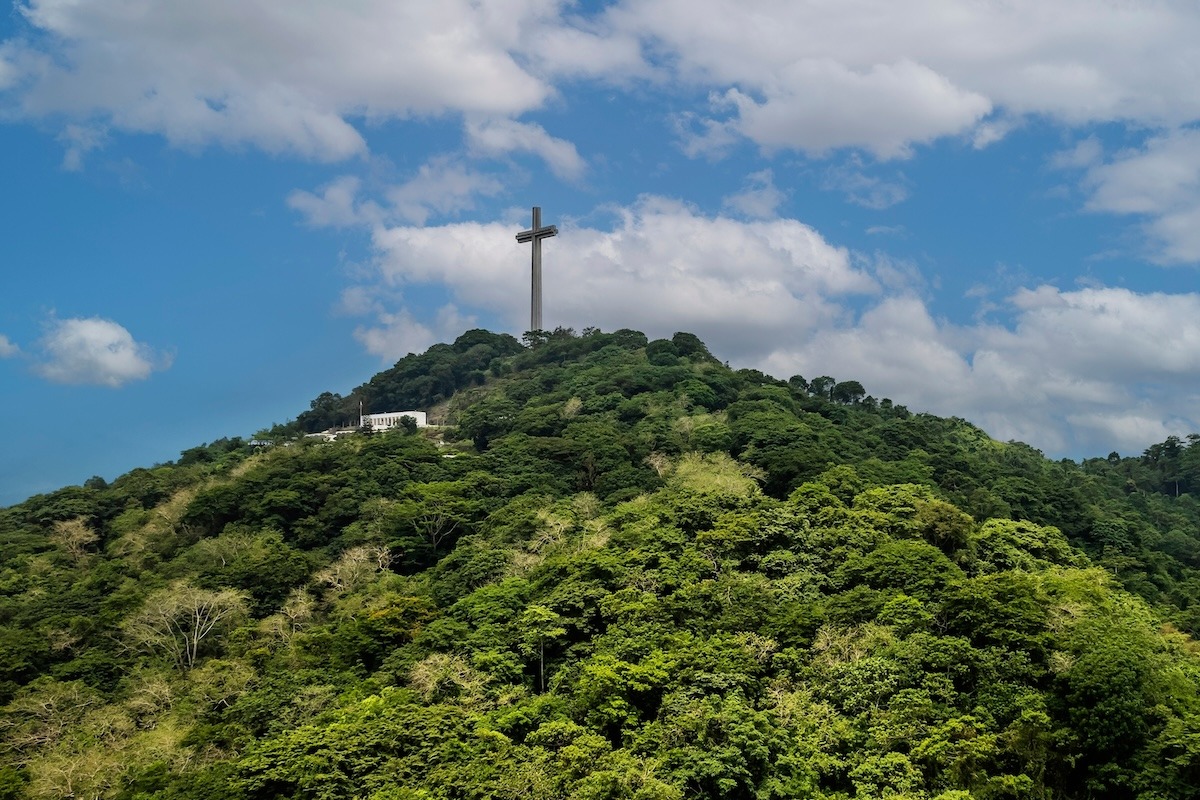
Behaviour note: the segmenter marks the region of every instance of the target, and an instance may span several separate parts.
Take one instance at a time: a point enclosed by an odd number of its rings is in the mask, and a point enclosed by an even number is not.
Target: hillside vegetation
[[[1173,438],[1135,457],[1052,462],[1025,444],[996,442],[966,421],[919,414],[827,376],[783,380],[723,365],[690,333],[650,342],[640,332],[587,330],[514,338],[477,330],[408,358],[347,395],[323,394],[293,423],[255,437],[275,442],[267,448],[231,438],[185,451],[178,461],[35,497],[0,514],[0,799],[95,798],[191,800],[493,798],[616,800],[839,798],[1193,798],[1200,786],[1200,504],[1200,446]],[[360,401],[371,410],[434,409],[446,427],[355,436],[319,444],[299,434],[355,420]]]

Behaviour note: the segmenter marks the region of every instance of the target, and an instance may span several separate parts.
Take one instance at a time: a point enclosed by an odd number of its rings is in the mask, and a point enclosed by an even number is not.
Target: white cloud
[[[795,148],[819,155],[840,147],[857,147],[870,151],[880,158],[908,157],[912,145],[968,130],[993,109],[987,98],[954,85],[950,80],[925,66],[906,59],[892,64],[875,64],[862,72],[830,59],[805,59],[784,66],[775,73],[773,83],[762,87],[764,98],[761,102],[735,88],[726,94],[737,110],[736,130],[766,148]]]
[[[994,116],[976,125],[971,138],[972,146],[978,150],[984,149],[1008,136],[1008,134],[1021,127],[1021,120],[1012,117],[1000,116]]]
[[[435,321],[429,325],[420,322],[406,309],[390,312],[380,311],[377,318],[378,324],[373,326],[358,326],[354,334],[368,352],[379,357],[386,362],[394,362],[410,353],[421,353],[436,342],[453,340],[465,330],[476,326],[475,317],[462,315],[453,304],[447,304],[438,310]]]
[[[1050,158],[1050,166],[1057,169],[1082,169],[1090,167],[1098,163],[1103,156],[1103,144],[1094,136],[1089,136],[1068,149],[1054,153]]]
[[[769,219],[775,216],[779,205],[786,200],[786,194],[774,185],[772,170],[768,169],[753,173],[747,177],[745,189],[739,192],[724,198],[722,205],[727,210],[732,211],[750,219]]]
[[[643,58],[641,36],[637,31],[616,29],[604,15],[589,17],[571,13],[582,5],[572,2],[558,4],[566,14],[561,18],[547,16],[540,24],[524,27],[524,56],[538,66],[539,72],[570,79],[600,76],[617,83],[626,83],[635,78],[654,78],[662,76]]]
[[[1067,292],[1044,286],[1017,291],[1007,302],[1014,319],[1010,326],[984,323],[964,328],[935,320],[921,301],[912,296],[890,296],[848,324],[819,331],[809,339],[782,347],[765,357],[766,364],[779,374],[798,372],[809,377],[823,373],[860,380],[874,395],[887,395],[916,409],[967,417],[999,439],[1019,439],[1056,453],[1095,455],[1114,449],[1137,452],[1154,441],[1200,427],[1200,415],[1195,411],[1200,387],[1200,294],[1138,294],[1125,289],[1093,288]]]
[[[160,133],[179,146],[247,142],[270,152],[285,152],[322,160],[341,159],[365,152],[364,138],[347,118],[402,118],[451,111],[511,115],[539,107],[554,90],[518,62],[524,30],[555,17],[555,6],[536,0],[512,0],[500,6],[457,0],[423,4],[370,0],[345,5],[306,0],[282,4],[268,0],[209,0],[203,3],[149,3],[142,0],[118,0],[97,4],[60,0],[33,0],[21,11],[42,36],[35,43],[10,43],[9,50],[22,49],[22,57],[8,59],[28,85],[19,96],[23,113],[38,117],[58,115],[99,118],[122,130]],[[38,58],[34,47],[49,47],[54,59]]]
[[[1194,430],[1194,419],[1188,420],[1181,417],[1163,418],[1162,409],[1150,402],[1141,402],[1135,407],[1123,410],[1099,411],[1065,415],[1065,421],[1074,429],[1080,431],[1079,439],[1093,443],[1088,455],[1102,456],[1105,443],[1111,443],[1112,448],[1129,455],[1141,452],[1150,444],[1160,442],[1172,435],[1178,436]]]
[[[38,35],[0,44],[0,86],[16,87],[19,110],[28,116],[84,118],[118,129],[162,134],[176,144],[241,143],[316,159],[341,159],[365,152],[366,144],[356,122],[454,113],[508,121],[544,105],[567,81],[598,80],[623,92],[638,85],[708,89],[731,104],[732,118],[699,125],[717,139],[735,132],[767,148],[793,148],[815,153],[846,147],[861,147],[883,158],[907,156],[914,145],[962,134],[981,147],[1003,136],[1029,114],[1073,125],[1111,121],[1175,127],[1200,118],[1200,61],[1182,58],[1200,37],[1200,14],[1188,3],[1124,3],[1117,0],[1036,0],[948,5],[940,0],[852,0],[820,4],[767,0],[624,0],[591,12],[561,0],[507,0],[502,4],[453,0],[422,4],[372,0],[335,4],[311,0],[212,0],[202,3],[152,3],[140,0],[81,3],[74,0],[30,0],[20,11]],[[569,144],[547,137],[559,149],[552,166],[568,177],[580,169]]]
[[[62,163],[62,168],[67,171],[78,171],[82,169],[83,160],[87,153],[102,146],[107,141],[107,131],[102,127],[68,124],[60,134],[57,139],[66,145]]]
[[[379,225],[398,220],[424,225],[433,214],[446,215],[473,209],[476,198],[497,195],[505,185],[495,176],[476,171],[447,157],[438,157],[421,166],[408,181],[381,189],[387,201],[383,204],[363,196],[363,180],[354,176],[342,176],[322,187],[318,193],[295,189],[287,198],[288,205],[303,216],[307,224],[318,227],[334,227],[338,228]]]
[[[0,42],[0,91],[5,90],[16,84],[19,73],[18,67],[9,60],[11,51],[15,49],[3,42]]]
[[[674,114],[671,119],[681,151],[689,158],[705,157],[712,162],[725,157],[728,153],[741,139],[734,124],[728,121],[708,118],[696,112],[686,111]],[[716,111],[729,108],[731,104],[723,97],[712,93],[710,97],[710,108]]]
[[[709,218],[676,201],[647,196],[631,209],[614,209],[618,219],[612,230],[578,227],[567,221],[560,225],[563,235],[545,242],[544,284],[546,325],[635,327],[666,334],[683,329],[721,330],[728,353],[751,352],[759,342],[812,329],[831,321],[842,311],[826,298],[877,292],[878,282],[853,264],[848,251],[830,246],[814,230],[792,219],[743,223],[725,217]],[[517,246],[513,238],[521,223],[462,223],[433,227],[377,227],[373,233],[381,279],[389,288],[411,284],[446,285],[458,305],[499,313],[513,329],[522,330],[528,317],[528,248]]]
[[[1089,171],[1088,182],[1093,188],[1089,209],[1119,213],[1161,213],[1193,200],[1200,181],[1200,131],[1189,130],[1150,139],[1143,148],[1123,152],[1107,163],[1095,166]]]
[[[1059,366],[1064,372],[1112,382],[1147,381],[1188,383],[1200,370],[1200,294],[1137,293],[1121,288],[1089,288],[1066,292],[1045,285],[1033,290],[1022,289],[1009,298],[1021,320],[1015,335],[1038,361]]]
[[[336,308],[336,312],[350,316],[364,316],[374,313],[383,313],[384,309],[377,292],[372,291],[372,287],[361,285],[356,285],[345,288],[340,295]],[[402,295],[397,295],[397,300],[402,300]]]
[[[130,381],[146,379],[153,370],[168,368],[171,361],[169,356],[158,354],[146,345],[136,342],[126,329],[114,321],[93,317],[53,320],[41,342],[43,357],[35,369],[42,377],[57,383],[103,385],[116,388]]]
[[[386,193],[394,215],[401,219],[418,224],[425,224],[431,213],[446,214],[473,209],[476,196],[494,196],[503,190],[504,184],[494,176],[478,172],[447,158],[439,158],[421,166],[415,176],[403,184],[390,188]]]
[[[914,145],[947,135],[970,134],[977,147],[996,141],[1028,114],[1046,117],[1071,125],[1105,121],[1133,121],[1148,125],[1178,125],[1200,117],[1200,61],[1179,59],[1179,54],[1191,52],[1200,30],[1200,15],[1191,4],[1021,0],[1002,3],[947,4],[938,0],[845,0],[835,3],[795,3],[784,0],[641,0],[622,3],[607,15],[614,30],[643,38],[648,58],[694,85],[721,89],[737,105],[734,127],[759,145],[817,151],[852,146],[866,148],[881,157],[905,156]]]
[[[1198,196],[1181,208],[1173,209],[1148,223],[1146,229],[1149,237],[1158,245],[1154,257],[1164,263],[1183,263],[1194,264],[1200,261],[1200,193]]]
[[[304,216],[307,223],[317,227],[351,227],[378,221],[382,216],[382,211],[373,202],[359,203],[358,196],[362,181],[355,176],[341,176],[322,187],[319,195],[303,190],[295,190],[287,197],[287,204]]]
[[[893,180],[882,179],[867,173],[860,158],[852,158],[845,164],[831,167],[825,171],[822,184],[824,190],[841,192],[847,201],[873,210],[882,210],[898,204],[906,200],[910,194],[901,177]]]
[[[561,178],[574,181],[582,177],[586,169],[586,163],[579,155],[574,145],[565,140],[550,136],[540,125],[519,122],[509,119],[470,120],[466,127],[468,145],[474,153],[494,156],[517,152],[527,152],[544,160],[553,173]]]
[[[0,358],[8,358],[16,356],[20,352],[20,348],[16,344],[11,341],[4,335],[0,335]]]
[[[1086,206],[1091,211],[1140,215],[1147,218],[1145,230],[1152,243],[1154,258],[1166,263],[1200,263],[1200,130],[1186,129],[1152,137],[1142,148],[1120,152],[1104,163],[1092,163],[1086,174],[1085,183],[1091,194]]]

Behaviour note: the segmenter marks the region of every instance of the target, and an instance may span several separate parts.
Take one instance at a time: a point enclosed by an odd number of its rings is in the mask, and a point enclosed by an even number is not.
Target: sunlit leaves
[[[135,647],[164,655],[182,670],[195,667],[204,653],[214,650],[222,637],[246,612],[245,595],[234,590],[208,591],[182,582],[152,594],[138,612],[128,617],[123,626],[125,635]]]
[[[407,360],[365,391],[438,394],[460,384],[472,387],[439,409],[460,427],[249,452],[213,445],[187,452],[184,465],[137,471],[106,486],[64,491],[0,514],[7,559],[0,569],[0,671],[7,703],[0,715],[0,770],[20,797],[104,795],[116,800],[296,798],[605,800],[918,798],[1185,797],[1200,777],[1200,648],[1162,617],[1169,607],[1183,627],[1200,592],[1191,540],[1200,509],[1189,499],[1141,493],[1159,464],[1109,460],[1076,472],[1018,444],[1001,445],[961,420],[942,420],[860,397],[854,381],[779,382],[755,370],[729,371],[686,335],[649,342],[640,334],[554,331],[505,356],[489,334],[433,350],[427,374]],[[314,415],[340,414],[356,399],[330,395],[313,406]],[[1158,604],[1152,607],[1120,590],[1122,583]],[[1109,477],[1131,494],[1106,495]]]

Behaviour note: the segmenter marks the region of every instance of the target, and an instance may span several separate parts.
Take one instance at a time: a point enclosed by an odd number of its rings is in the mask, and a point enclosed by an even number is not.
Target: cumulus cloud
[[[20,348],[16,344],[11,341],[4,335],[0,335],[0,358],[8,358],[16,356],[20,352]]]
[[[1088,177],[1094,191],[1089,205],[1091,209],[1121,213],[1159,213],[1191,201],[1200,180],[1200,131],[1189,130],[1151,139],[1143,148],[1121,152],[1110,162],[1092,167]]]
[[[795,220],[742,222],[726,217],[709,218],[680,202],[647,196],[632,207],[612,209],[616,221],[610,230],[582,227],[565,220],[560,226],[563,235],[543,243],[546,265],[543,276],[546,325],[595,325],[640,328],[666,334],[683,329],[720,330],[730,354],[751,352],[758,342],[814,328],[833,319],[841,310],[826,298],[878,292],[877,280],[855,264],[846,250],[829,245],[815,230]],[[521,222],[461,223],[436,227],[380,226],[373,231],[379,278],[389,288],[421,283],[445,285],[459,305],[499,313],[513,329],[522,330],[528,315],[528,248],[516,246],[513,237]]]
[[[1136,293],[1127,289],[1098,287],[1066,292],[1047,286],[1017,291],[1010,299],[1021,320],[1015,335],[1038,361],[1060,365],[1064,371],[1107,381],[1191,381],[1191,376],[1200,372],[1200,294]]]
[[[1200,60],[1179,60],[1200,34],[1200,14],[1189,4],[1019,0],[1002,3],[946,4],[937,0],[896,3],[885,0],[848,0],[836,3],[736,2],[732,0],[645,0],[621,3],[604,15],[614,30],[641,37],[646,58],[677,79],[707,90],[716,101],[707,111],[692,109],[676,114],[685,154],[721,157],[743,138],[770,152],[787,148],[819,157],[844,148],[862,149],[880,160],[910,157],[918,146],[946,137],[961,137],[977,148],[987,147],[1035,117],[1072,127],[1104,123],[1127,124],[1140,135],[1160,131],[1144,147],[1096,167],[1098,143],[1086,140],[1072,153],[1064,153],[1056,165],[1091,169],[1092,210],[1146,215],[1145,229],[1156,259],[1165,263],[1200,262],[1200,187],[1195,179],[1194,123],[1200,118]],[[903,199],[905,186],[887,182],[848,194],[850,201],[877,208]],[[1190,177],[1148,204],[1137,184],[1174,178],[1158,168]]]
[[[40,38],[11,42],[9,64],[26,86],[19,99],[23,112],[33,116],[69,115],[102,118],[118,129],[162,134],[177,145],[247,142],[270,152],[285,152],[328,161],[364,153],[365,141],[349,117],[400,118],[453,111],[513,115],[541,106],[554,89],[517,62],[524,30],[556,15],[554,6],[535,0],[517,0],[499,7],[460,0],[421,4],[371,0],[346,5],[304,0],[283,5],[267,0],[213,0],[203,3],[147,3],[137,0],[82,4],[69,0],[31,0],[21,11]],[[55,58],[38,58],[41,48],[48,48]]]
[[[907,157],[913,145],[968,130],[991,111],[991,101],[978,93],[966,91],[926,66],[905,59],[893,64],[876,64],[861,72],[830,59],[806,59],[783,66],[776,73],[777,82],[765,86],[761,102],[737,89],[730,89],[726,96],[737,111],[736,130],[766,148],[793,148],[820,155],[842,146],[866,149],[881,158]]]
[[[673,100],[662,111],[677,125],[684,153],[717,158],[747,140],[767,154],[794,149],[816,158],[851,148],[882,160],[910,157],[919,146],[951,136],[984,148],[1034,117],[1070,127],[1114,123],[1157,134],[1142,148],[1090,169],[1093,210],[1146,216],[1145,229],[1161,262],[1200,261],[1200,188],[1188,182],[1149,211],[1138,208],[1137,169],[1173,160],[1176,170],[1192,170],[1194,123],[1200,116],[1200,60],[1181,58],[1200,36],[1200,13],[1187,2],[1130,3],[1113,0],[1036,0],[948,5],[940,0],[846,0],[836,3],[795,3],[778,0],[623,0],[587,7],[561,0],[511,0],[502,4],[452,0],[427,5],[376,0],[337,4],[302,0],[284,5],[268,0],[213,0],[204,3],[80,2],[73,0],[31,0],[20,7],[25,31],[0,44],[0,86],[10,115],[63,122],[64,168],[79,169],[85,156],[117,132],[149,132],[182,147],[247,144],[271,152],[330,161],[366,155],[368,123],[457,115],[464,119],[463,148],[482,159],[535,154],[562,180],[580,181],[588,166],[574,143],[522,118],[582,85],[643,99],[656,91]],[[848,191],[850,201],[878,208],[904,199],[904,185],[872,178],[878,185]],[[404,204],[410,221],[437,208],[421,196],[427,176],[419,176]]]
[[[35,367],[36,372],[48,380],[58,383],[103,385],[116,388],[128,382],[147,378],[153,371],[167,368],[171,361],[170,357],[156,352],[148,346],[135,341],[129,331],[116,322],[98,317],[53,320],[41,342],[42,359]]]
[[[546,16],[539,23],[523,27],[524,57],[537,66],[538,72],[562,79],[593,78],[599,76],[610,82],[625,85],[635,79],[662,79],[662,72],[644,58],[641,31],[615,27],[604,13],[586,12],[582,3],[558,3],[563,16]]]
[[[908,155],[913,145],[946,135],[970,134],[976,145],[985,145],[1006,134],[1025,114],[1048,117],[1069,125],[1130,120],[1152,125],[1176,126],[1200,117],[1200,63],[1179,63],[1176,54],[1190,51],[1200,29],[1200,16],[1188,4],[1069,0],[1048,4],[1037,0],[949,5],[937,0],[921,0],[900,4],[884,0],[856,0],[819,4],[766,1],[748,4],[734,0],[643,0],[621,3],[606,16],[615,30],[642,37],[648,56],[685,81],[722,90],[735,106],[734,128],[760,145],[816,151],[856,145],[885,158]]]
[[[1200,294],[1139,294],[1125,289],[1102,287],[1068,291],[1042,286],[1015,292],[1005,301],[1012,323],[959,326],[936,320],[922,301],[913,296],[888,297],[846,325],[825,329],[806,340],[768,354],[766,364],[779,373],[799,372],[810,377],[823,372],[858,379],[874,393],[887,394],[918,409],[968,417],[997,438],[1025,440],[1054,453],[1097,455],[1115,448],[1138,451],[1154,441],[1197,428],[1200,417],[1194,410],[1200,393]]]
[[[1190,52],[1200,32],[1200,17],[1189,4],[1022,0],[949,6],[939,0],[854,0],[820,4],[759,0],[625,0],[589,9],[556,0],[514,0],[501,4],[453,0],[425,5],[372,0],[340,5],[304,0],[283,5],[267,0],[213,0],[203,3],[147,3],[140,0],[82,3],[71,0],[30,0],[20,11],[34,35],[0,44],[0,86],[19,86],[18,105],[26,115],[93,118],[119,129],[160,133],[177,144],[242,143],[317,159],[340,159],[365,152],[357,121],[455,113],[503,121],[480,132],[485,140],[525,141],[546,133],[515,119],[552,99],[567,81],[597,80],[614,87],[688,85],[722,97],[734,116],[714,122],[709,133],[742,135],[766,148],[791,148],[816,153],[844,147],[860,147],[882,158],[905,157],[914,146],[944,136],[967,135],[980,147],[998,139],[1029,114],[1073,125],[1116,120],[1171,127],[1200,118],[1200,66],[1175,54]],[[557,170],[569,176],[580,168],[567,144],[548,136]]]

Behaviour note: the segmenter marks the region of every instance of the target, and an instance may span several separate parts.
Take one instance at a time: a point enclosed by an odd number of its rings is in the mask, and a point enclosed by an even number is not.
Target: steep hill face
[[[1169,442],[1142,458],[1053,463],[1025,445],[996,443],[965,421],[920,415],[831,377],[778,379],[721,365],[693,335],[650,341],[639,332],[559,331],[524,343],[478,330],[401,362],[344,397],[324,394],[267,449],[230,439],[186,451],[178,462],[35,498],[0,512],[0,798],[497,798],[1194,797],[1200,782],[1200,658],[1196,646],[1200,543],[1188,469],[1191,447]],[[449,426],[313,443],[297,435],[355,418],[360,400],[378,411],[436,406]]]

